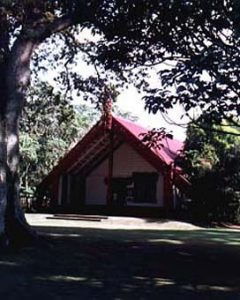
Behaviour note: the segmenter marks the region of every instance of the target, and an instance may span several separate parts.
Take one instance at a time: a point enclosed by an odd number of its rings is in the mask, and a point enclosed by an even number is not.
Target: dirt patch
[[[64,218],[60,219],[58,218],[54,218],[54,215],[50,214],[26,214],[26,217],[29,223],[34,226],[44,226],[67,227],[95,228],[104,229],[122,229],[157,230],[196,230],[201,228],[189,223],[163,219],[136,218],[136,217],[112,217],[103,218],[99,221],[94,222],[93,220],[90,221],[86,220],[75,220]]]

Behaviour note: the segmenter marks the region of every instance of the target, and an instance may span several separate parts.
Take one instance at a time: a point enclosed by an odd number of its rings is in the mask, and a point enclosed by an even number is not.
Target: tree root
[[[27,223],[22,221],[15,217],[16,218],[7,218],[5,224],[6,228],[5,233],[3,237],[3,242],[8,248],[8,246],[16,248],[20,248],[28,246],[33,246],[40,242],[40,237],[38,233],[28,224]]]

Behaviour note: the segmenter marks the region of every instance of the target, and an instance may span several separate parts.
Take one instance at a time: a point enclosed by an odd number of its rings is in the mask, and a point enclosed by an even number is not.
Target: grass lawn
[[[30,248],[9,253],[1,253],[0,260],[0,299],[44,299],[162,299],[166,300],[179,299],[228,299],[233,300],[240,299],[240,232],[227,230],[206,230],[184,231],[160,230],[115,230],[80,228],[47,227],[37,228],[51,239],[50,245],[40,249]]]

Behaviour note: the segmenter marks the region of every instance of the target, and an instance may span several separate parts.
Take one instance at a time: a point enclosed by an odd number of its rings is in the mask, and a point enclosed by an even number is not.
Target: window
[[[112,179],[112,183],[113,203],[122,206],[126,205],[126,203],[153,203],[153,204],[157,202],[156,194],[158,175],[157,173],[149,173],[145,172],[143,173],[139,173],[135,172],[131,177],[116,177]]]
[[[125,177],[127,178],[121,177],[116,177],[112,179],[112,187],[113,199],[113,203],[120,206],[124,206],[125,205],[127,200],[128,192],[127,186],[132,183],[132,178],[130,177]]]
[[[134,202],[139,203],[155,203],[157,202],[156,193],[158,174],[156,173],[139,173],[135,172],[134,174],[133,172],[134,195]]]

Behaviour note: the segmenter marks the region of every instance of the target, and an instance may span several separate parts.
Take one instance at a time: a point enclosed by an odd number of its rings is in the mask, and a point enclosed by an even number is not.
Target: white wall
[[[114,153],[113,164],[113,177],[131,177],[133,172],[156,172],[156,169],[153,167],[146,161],[130,146],[126,144],[122,144]],[[104,181],[108,174],[108,160],[103,161],[97,168],[92,171],[87,178],[86,183],[86,205],[102,205],[106,204],[106,197],[107,187]],[[163,178],[160,173],[157,184],[157,204],[142,203],[140,204],[136,203],[136,204],[130,203],[127,205],[150,206],[163,206]]]

